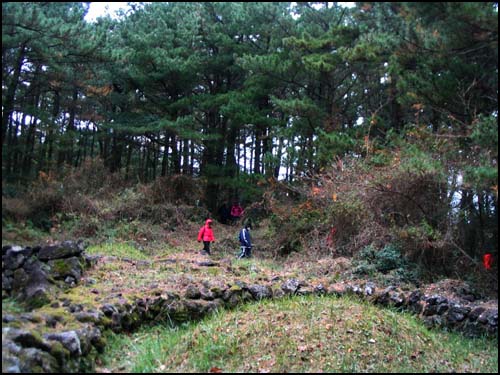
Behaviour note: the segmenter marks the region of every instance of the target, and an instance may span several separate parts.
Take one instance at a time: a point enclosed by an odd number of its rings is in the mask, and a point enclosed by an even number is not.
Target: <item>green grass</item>
[[[2,222],[2,246],[16,244],[25,246],[30,245],[37,245],[43,242],[48,236],[48,232],[42,230],[34,226],[30,222],[26,223],[14,223],[7,220]]]
[[[227,372],[498,372],[498,349],[497,340],[489,338],[470,339],[458,334],[428,330],[414,316],[380,308],[351,298],[309,297],[288,298],[246,305],[235,311],[220,311],[198,323],[187,324],[179,327],[158,326],[145,328],[129,336],[111,334],[103,361],[107,369],[129,372],[206,372],[218,369]]]
[[[13,298],[4,298],[6,299],[2,299],[2,314],[17,314],[25,312],[25,310],[21,304]]]
[[[89,254],[97,254],[111,256],[115,256],[121,258],[128,258],[138,260],[146,260],[150,258],[146,255],[136,248],[126,243],[121,243],[116,242],[112,243],[106,243],[98,245],[90,246],[85,250]]]

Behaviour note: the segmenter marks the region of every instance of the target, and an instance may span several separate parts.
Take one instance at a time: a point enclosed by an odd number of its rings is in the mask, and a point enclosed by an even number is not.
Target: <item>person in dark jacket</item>
[[[231,218],[230,210],[229,210],[228,206],[224,203],[223,203],[218,212],[220,221],[223,224],[228,224]]]
[[[252,246],[250,233],[251,225],[252,224],[246,223],[243,229],[241,229],[239,235],[240,247],[241,251],[238,257],[239,258],[246,258],[244,257],[250,258],[251,256],[251,252]]]
[[[212,220],[211,219],[207,219],[204,226],[200,228],[198,235],[198,242],[203,241],[204,247],[202,251],[202,253],[207,253],[205,254],[211,255],[210,250],[210,243],[214,241],[215,241],[215,239],[211,225],[212,224]]]

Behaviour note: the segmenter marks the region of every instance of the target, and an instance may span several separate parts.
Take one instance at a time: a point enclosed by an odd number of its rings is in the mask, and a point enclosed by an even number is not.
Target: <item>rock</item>
[[[474,308],[469,315],[469,317],[468,317],[470,321],[476,321],[481,314],[486,310],[484,307],[479,307],[481,306]]]
[[[51,295],[53,294],[47,286],[48,285],[41,285],[37,286],[33,285],[27,288],[25,298],[28,307],[32,308],[36,308],[41,307],[51,302]]]
[[[54,328],[58,325],[57,324],[61,319],[57,317],[53,316],[47,316],[45,320],[45,323],[47,327]]]
[[[85,281],[85,285],[93,285],[97,283],[96,279],[92,278],[86,278]]]
[[[436,312],[438,315],[442,315],[449,309],[449,305],[447,303],[443,303],[439,305],[438,304],[436,311]]]
[[[314,288],[309,286],[304,286],[303,288],[302,286],[297,290],[296,294],[299,295],[303,296],[308,295],[314,294],[315,292]]]
[[[45,261],[62,258],[67,258],[80,255],[84,250],[83,244],[72,241],[63,241],[60,245],[46,246],[40,249],[38,256],[38,259]]]
[[[37,315],[30,313],[24,313],[20,315],[21,320],[28,321],[32,323],[40,323],[44,320],[38,315]]]
[[[58,341],[50,341],[51,345],[50,346],[50,353],[53,357],[57,359],[58,363],[62,363],[67,362],[70,356],[70,352]]]
[[[74,313],[78,312],[83,311],[83,307],[84,308],[82,304],[70,304],[68,308],[68,311],[72,313]]]
[[[272,291],[271,287],[254,284],[248,287],[248,289],[251,294],[255,300],[259,300],[272,297]]]
[[[412,292],[411,292],[408,298],[408,305],[411,306],[415,305],[421,300],[422,296],[422,294],[420,290],[416,290]]]
[[[430,328],[435,327],[433,326],[438,326],[438,327],[443,325],[443,319],[441,316],[437,315],[432,315],[434,316],[428,316],[423,318],[423,321],[426,326]]]
[[[76,280],[75,278],[71,276],[67,276],[64,280],[64,283],[70,286],[71,287],[77,286],[76,285]]]
[[[397,292],[391,292],[390,294],[390,298],[391,304],[395,307],[400,307],[404,305],[405,301],[405,297],[403,293]]]
[[[24,290],[28,284],[29,277],[25,270],[22,268],[20,268],[14,271],[12,279],[13,279],[12,284],[12,292],[18,299],[22,300],[24,296],[23,295]]]
[[[446,298],[438,295],[434,295],[430,296],[425,296],[423,299],[430,305],[437,305],[445,303],[449,302],[448,301]]]
[[[441,315],[449,309],[449,304],[447,298],[438,295],[434,295],[430,296],[425,295],[422,299],[425,303],[423,307],[422,314],[425,316],[431,316],[436,314]]]
[[[21,373],[20,364],[19,358],[9,353],[4,353],[2,350],[2,373]]]
[[[104,304],[106,305],[101,306],[101,310],[104,314],[105,316],[110,317],[114,314],[112,313],[117,313],[118,311],[114,305],[108,304]]]
[[[6,254],[8,250],[12,248],[12,247],[16,245],[5,245],[7,246],[3,246],[2,249],[2,256]]]
[[[75,331],[76,334],[79,339],[82,356],[86,356],[91,350],[94,343],[98,342],[101,338],[101,331],[96,327],[91,325],[87,325],[82,328]]]
[[[390,293],[393,289],[393,287],[389,287],[383,290],[378,293],[377,294],[374,300],[377,304],[380,304],[384,306],[388,306],[390,302]]]
[[[215,294],[209,289],[205,287],[203,287],[200,291],[200,297],[204,300],[210,301],[215,299]]]
[[[19,329],[10,327],[2,328],[2,340],[4,336],[22,347],[29,348],[37,348],[46,351],[50,350],[50,347],[47,342],[45,342],[41,336],[33,331],[28,331],[23,329]]]
[[[13,282],[13,277],[11,276],[5,275],[3,272],[2,277],[2,291],[4,291],[8,292],[12,290]]]
[[[219,265],[217,263],[210,260],[206,261],[197,262],[198,266],[211,267]]]
[[[5,323],[9,323],[18,321],[18,318],[16,316],[8,314],[4,314],[6,315],[2,315],[2,322]]]
[[[244,290],[244,289],[248,289],[248,287],[246,283],[246,282],[238,280],[237,280],[234,282],[235,286],[236,286],[241,289]]]
[[[90,322],[95,324],[99,323],[103,316],[104,315],[96,311],[88,311],[86,312],[79,312],[75,314],[74,315],[77,320],[81,322]]]
[[[280,288],[272,288],[273,296],[273,298],[278,298],[278,299],[283,297],[284,295],[285,297],[285,292]]]
[[[286,280],[281,286],[282,291],[283,290],[285,294],[295,294],[299,288],[300,286],[300,282],[296,279],[294,278]]]
[[[363,293],[362,289],[357,285],[347,285],[346,290],[347,293],[355,295],[361,296]]]
[[[215,298],[223,298],[225,291],[225,290],[224,286],[220,285],[213,285],[210,287],[210,291],[213,293],[214,297]]]
[[[321,283],[319,284],[314,287],[314,292],[318,294],[324,294],[328,291],[327,290]]]
[[[201,300],[187,300],[183,303],[187,311],[188,320],[198,320],[202,318],[206,313],[206,309],[207,305],[205,301]]]
[[[455,304],[450,306],[447,317],[448,322],[449,322],[453,325],[463,321],[465,318],[469,313],[471,309],[468,307],[457,304]]]
[[[45,334],[44,337],[48,340],[53,340],[58,341],[74,356],[80,356],[82,353],[81,349],[80,340],[76,332],[73,330],[69,331],[57,333],[53,333]]]
[[[60,372],[60,367],[55,358],[47,352],[34,348],[27,348],[22,350],[19,354],[19,358],[20,368],[21,372],[58,373]]]
[[[497,327],[498,323],[498,309],[487,309],[487,310],[480,314],[480,315],[477,320],[479,322],[483,324],[487,324],[493,327]]]
[[[10,270],[14,270],[22,266],[27,259],[31,256],[33,252],[30,247],[23,248],[19,246],[11,246],[2,257],[2,269]]]
[[[31,258],[24,263],[24,267],[15,271],[14,276],[14,286],[13,293],[21,300],[26,301],[29,307],[34,308],[43,306],[51,301],[52,289],[47,272],[48,266],[35,259]]]
[[[198,287],[192,284],[188,286],[185,292],[185,297],[189,299],[198,299],[201,297],[201,293]]]
[[[161,318],[167,321],[171,321],[181,323],[189,320],[189,315],[186,306],[181,300],[175,300],[168,304],[165,304],[163,309]]]
[[[367,282],[364,288],[364,295],[369,296],[373,295],[375,291],[375,284],[371,282]]]
[[[88,268],[94,267],[97,263],[102,257],[101,255],[91,255],[84,253],[83,254],[83,258],[85,262],[85,267]]]
[[[46,263],[51,267],[50,274],[57,280],[62,280],[69,276],[73,279],[73,282],[80,279],[82,275],[83,269],[82,263],[81,263],[79,258],[75,257],[71,257],[69,258],[50,260]]]
[[[114,312],[111,317],[111,329],[112,329],[114,333],[120,333],[122,330],[122,315],[118,312]]]

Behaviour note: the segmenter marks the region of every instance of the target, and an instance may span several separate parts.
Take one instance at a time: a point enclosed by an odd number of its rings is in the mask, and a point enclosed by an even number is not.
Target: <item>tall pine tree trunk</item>
[[[18,53],[16,57],[13,72],[12,78],[8,84],[7,88],[7,92],[4,99],[2,101],[3,110],[2,117],[2,146],[4,143],[5,139],[9,122],[14,108],[14,104],[15,96],[19,81],[19,79],[24,59],[25,51],[26,47],[24,43],[19,49]]]

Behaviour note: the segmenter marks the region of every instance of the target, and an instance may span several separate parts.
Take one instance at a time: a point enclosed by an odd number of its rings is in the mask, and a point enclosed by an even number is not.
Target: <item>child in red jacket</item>
[[[210,243],[214,241],[215,241],[215,239],[211,225],[212,224],[212,220],[211,219],[207,219],[204,226],[200,229],[198,236],[198,242],[203,241],[204,247],[202,251],[202,254],[206,254],[211,255],[210,250]]]

